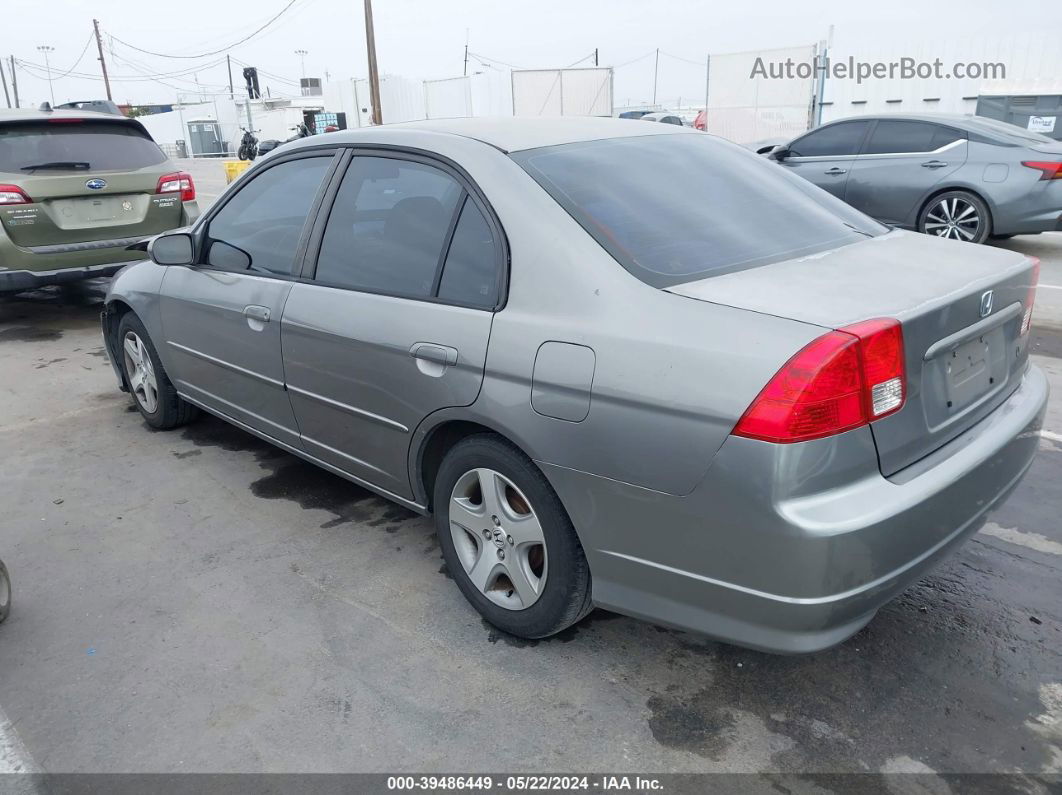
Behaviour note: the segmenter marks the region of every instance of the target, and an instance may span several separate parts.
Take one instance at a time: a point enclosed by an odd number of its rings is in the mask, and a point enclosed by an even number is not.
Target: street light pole
[[[376,125],[382,124],[382,112],[380,98],[379,76],[377,66],[373,21],[372,15],[371,0],[364,0],[366,38],[370,89],[372,109],[372,122]]]
[[[308,51],[304,49],[297,49],[293,52],[300,57],[301,65],[301,77],[304,78],[306,77],[305,63],[305,58],[307,54],[308,56]]]
[[[54,47],[47,45],[37,45],[37,50],[43,53],[46,65],[46,71],[52,107],[55,103],[53,86],[50,69],[49,53],[54,52]]]

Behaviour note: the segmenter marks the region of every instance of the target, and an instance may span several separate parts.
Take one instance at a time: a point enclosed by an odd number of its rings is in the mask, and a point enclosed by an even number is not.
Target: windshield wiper
[[[81,161],[52,161],[44,163],[22,166],[20,170],[57,169],[89,169],[91,166],[89,162]]]

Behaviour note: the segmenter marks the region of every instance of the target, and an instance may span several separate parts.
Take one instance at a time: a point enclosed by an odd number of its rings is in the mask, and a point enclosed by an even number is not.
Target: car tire
[[[984,201],[974,194],[966,191],[956,190],[943,193],[933,197],[921,211],[918,221],[918,231],[922,233],[977,244],[985,243],[991,233],[991,214]]]
[[[5,565],[0,559],[0,623],[6,620],[10,612],[12,597],[12,589],[9,574]]]
[[[466,598],[490,624],[512,635],[532,639],[551,636],[579,621],[592,609],[590,572],[585,556],[568,514],[542,472],[525,454],[495,434],[477,434],[461,441],[445,455],[435,480],[434,498],[436,529],[447,568]]]
[[[187,423],[197,415],[197,408],[181,398],[167,375],[155,348],[141,320],[130,311],[122,317],[118,329],[118,354],[120,358],[122,374],[136,407],[144,419],[151,427],[162,430],[172,429]]]

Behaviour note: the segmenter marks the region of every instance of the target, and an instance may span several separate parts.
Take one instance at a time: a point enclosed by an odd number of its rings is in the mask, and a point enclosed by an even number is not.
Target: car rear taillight
[[[196,196],[194,183],[190,174],[183,172],[176,172],[174,173],[165,175],[159,178],[156,193],[159,194],[180,192],[182,201],[190,201],[195,200]]]
[[[1024,335],[1028,333],[1031,327],[1031,319],[1034,306],[1040,268],[1040,260],[1035,257],[1029,257],[1033,264],[1031,275],[1031,283],[1027,294],[1023,316],[1020,331],[1020,335]]]
[[[1038,161],[1022,161],[1023,166],[1040,171],[1041,175],[1040,180],[1062,179],[1062,162]]]
[[[764,388],[742,416],[733,431],[734,435],[775,443],[791,443],[826,437],[856,428],[896,412],[903,406],[906,394],[903,338],[900,323],[894,319],[882,318],[858,323],[828,333],[811,342],[789,360]]]
[[[0,205],[5,206],[21,204],[29,204],[33,202],[22,189],[14,185],[0,184]]]

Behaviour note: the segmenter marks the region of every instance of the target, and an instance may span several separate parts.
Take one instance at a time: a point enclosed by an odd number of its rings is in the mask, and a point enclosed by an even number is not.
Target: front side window
[[[869,122],[860,121],[835,124],[818,129],[790,144],[790,155],[795,156],[847,156],[857,154]]]
[[[621,264],[641,280],[658,288],[669,286],[835,248],[884,233],[886,228],[786,169],[731,143],[711,136],[691,135],[652,135],[594,141],[529,150],[510,155]]]
[[[486,307],[495,305],[496,258],[493,238],[482,214],[457,180],[441,168],[415,161],[371,156],[356,156],[347,170],[328,219],[318,259],[315,279],[323,284],[411,298],[439,297],[448,301]]]
[[[333,159],[331,154],[283,162],[267,169],[246,183],[220,210],[209,222],[207,234],[205,261],[210,266],[226,270],[245,270],[282,275],[293,275],[296,265],[296,250],[310,209]]]
[[[864,150],[863,154],[909,153],[920,153],[931,152],[964,137],[962,133],[947,127],[932,123],[895,120],[879,120]]]

